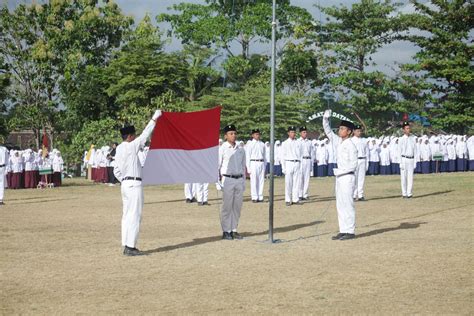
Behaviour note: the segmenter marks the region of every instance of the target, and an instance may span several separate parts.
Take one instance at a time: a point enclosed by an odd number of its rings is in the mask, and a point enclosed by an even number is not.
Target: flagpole
[[[271,91],[270,114],[270,176],[269,199],[269,235],[268,239],[270,243],[274,243],[273,234],[274,201],[274,141],[275,136],[274,133],[274,129],[275,121],[274,123],[275,113],[275,78],[276,64],[275,60],[276,44],[276,0],[273,0],[272,11],[272,45],[271,60]]]

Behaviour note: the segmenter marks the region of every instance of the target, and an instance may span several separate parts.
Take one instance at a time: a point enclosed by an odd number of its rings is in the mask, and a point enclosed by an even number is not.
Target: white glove
[[[323,118],[329,119],[331,116],[332,112],[329,108],[327,111],[326,109],[323,115]]]
[[[152,115],[152,119],[156,121],[162,114],[161,110],[156,110],[153,116]]]

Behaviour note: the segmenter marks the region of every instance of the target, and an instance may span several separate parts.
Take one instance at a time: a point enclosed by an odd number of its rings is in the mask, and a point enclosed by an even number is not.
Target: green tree
[[[380,133],[388,124],[392,120],[393,112],[397,110],[397,94],[393,91],[394,87],[393,81],[380,71],[367,71],[366,67],[374,65],[371,56],[383,46],[399,38],[400,32],[406,29],[406,17],[395,13],[400,4],[387,0],[382,1],[370,0],[363,0],[359,3],[355,3],[350,7],[341,6],[337,7],[319,7],[328,17],[328,23],[322,26],[322,31],[316,35],[317,42],[322,43],[322,47],[326,52],[325,57],[327,65],[327,80],[338,93],[340,102],[349,106],[362,117],[366,118],[367,124],[372,130],[368,132]]]
[[[415,55],[416,64],[404,64],[404,68],[432,84],[431,93],[436,97],[433,101],[434,108],[430,111],[432,124],[437,128],[444,129],[445,131],[463,134],[474,127],[474,71],[472,37],[474,18],[474,6],[471,1],[463,0],[446,1],[432,0],[431,5],[423,4],[418,1],[413,1],[417,14],[412,15],[410,21],[413,28],[429,33],[425,35],[412,35],[407,37],[421,48]]]
[[[131,35],[129,40],[110,63],[106,71],[109,82],[107,89],[108,95],[114,97],[121,108],[135,105],[139,107],[144,107],[153,104],[155,98],[168,91],[172,91],[180,96],[186,85],[186,63],[181,55],[177,53],[167,54],[162,51],[162,43],[159,30],[151,24],[150,18],[147,15],[139,24]]]

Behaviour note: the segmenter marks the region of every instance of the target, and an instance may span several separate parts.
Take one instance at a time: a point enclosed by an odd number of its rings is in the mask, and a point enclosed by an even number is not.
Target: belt
[[[124,177],[122,180],[122,181],[127,180],[131,180],[142,181],[142,178],[138,177]]]
[[[233,175],[223,174],[222,176],[231,178],[235,179],[239,179],[243,177],[243,176],[242,174],[238,175]]]
[[[309,156],[304,156],[303,159],[311,159],[311,157]]]
[[[250,161],[263,162],[265,161],[262,159],[250,159]]]
[[[300,160],[287,160],[285,161],[296,162],[300,162]]]
[[[366,157],[358,157],[358,159],[366,159]]]
[[[5,164],[1,164],[3,165],[0,165],[0,168],[5,167]]]
[[[415,158],[412,156],[406,156],[402,155],[403,158],[411,159]]]

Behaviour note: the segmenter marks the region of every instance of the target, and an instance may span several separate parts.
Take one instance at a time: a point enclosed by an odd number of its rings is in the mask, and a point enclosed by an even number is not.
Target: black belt
[[[122,180],[122,181],[127,180],[131,180],[142,181],[142,178],[138,177],[124,177]]]
[[[366,157],[358,157],[358,159],[366,159]]]
[[[402,155],[403,158],[411,159],[415,158],[412,156],[406,156]]]
[[[310,156],[307,156],[303,157],[303,159],[311,159],[311,157]]]
[[[0,168],[5,167],[5,164],[1,164],[3,165],[0,165]]]
[[[262,159],[250,159],[250,161],[264,162],[264,160]]]
[[[227,177],[235,179],[239,179],[243,177],[243,175],[239,174],[241,175],[233,175],[223,174],[224,177]]]
[[[300,162],[300,160],[287,160],[285,161],[296,162]]]

